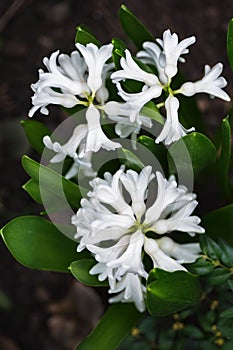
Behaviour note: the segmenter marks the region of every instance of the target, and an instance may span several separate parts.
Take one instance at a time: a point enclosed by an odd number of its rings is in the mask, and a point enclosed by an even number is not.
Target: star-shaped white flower
[[[129,107],[130,105],[128,117],[130,122],[134,122],[145,104],[152,100],[162,96],[163,89],[169,95],[164,103],[166,112],[166,118],[164,126],[156,141],[157,143],[162,142],[169,144],[177,140],[189,132],[194,130],[194,128],[186,129],[179,122],[178,116],[179,100],[173,96],[176,94],[181,94],[188,96],[203,92],[220,98],[227,101],[231,98],[222,90],[226,85],[226,80],[220,76],[223,67],[220,63],[211,69],[207,65],[205,69],[205,76],[200,80],[194,83],[188,82],[183,84],[180,89],[173,91],[171,87],[172,79],[178,72],[178,61],[184,62],[183,55],[189,52],[188,47],[193,44],[196,40],[194,36],[185,39],[179,42],[177,34],[171,34],[170,30],[166,30],[163,34],[163,39],[157,39],[158,44],[146,41],[143,45],[144,50],[140,51],[137,56],[143,63],[155,65],[158,75],[146,72],[134,61],[129,51],[125,50],[125,59],[123,56],[120,61],[122,69],[115,72],[110,76],[116,85],[120,96]],[[120,82],[127,79],[132,79],[143,83],[142,89],[137,93],[128,92],[123,89]],[[160,106],[163,104],[159,101]]]
[[[157,198],[151,198],[149,184],[155,177],[150,166],[146,166],[139,174],[131,169],[125,172],[121,168],[113,175],[105,173],[104,179],[96,178],[90,182],[93,190],[88,193],[89,199],[81,200],[81,207],[72,218],[72,223],[76,226],[77,232],[75,236],[79,243],[78,252],[86,248],[94,255],[97,263],[91,270],[90,274],[98,274],[100,280],[108,279],[111,294],[120,293],[115,297],[111,298],[110,301],[134,302],[137,308],[142,312],[145,308],[144,300],[145,288],[144,284],[148,274],[144,266],[143,255],[147,254],[151,259],[153,266],[169,271],[185,270],[183,263],[195,261],[200,250],[199,243],[189,243],[180,245],[165,235],[173,231],[187,232],[190,236],[203,233],[204,229],[199,226],[200,220],[197,216],[191,215],[197,204],[195,193],[189,193],[186,187],[178,185],[173,175],[167,181],[160,172],[156,173],[158,189]]]

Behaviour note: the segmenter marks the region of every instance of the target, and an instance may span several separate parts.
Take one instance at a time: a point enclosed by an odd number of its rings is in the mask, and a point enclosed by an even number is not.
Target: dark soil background
[[[128,43],[119,22],[117,14],[121,1],[115,0],[85,0],[63,0],[57,1],[39,0],[1,0],[0,5],[0,152],[0,220],[1,226],[14,217],[26,214],[37,214],[40,210],[20,187],[26,182],[27,178],[20,166],[20,159],[23,154],[33,154],[24,136],[20,120],[27,118],[31,98],[30,83],[37,81],[37,71],[42,65],[42,58],[59,48],[63,52],[69,53],[74,50],[75,27],[80,24],[84,24],[90,28],[104,44],[114,37],[119,37]],[[71,276],[56,273],[32,271],[23,267],[14,260],[2,242],[0,243],[0,350],[73,350],[75,346],[89,331],[97,321],[104,309],[101,297],[97,292],[78,283]],[[225,64],[224,73],[229,83],[226,90],[232,97],[232,74],[227,60],[226,47],[227,24],[233,15],[233,0],[163,0],[147,0],[143,1],[127,0],[123,2],[136,14],[156,37],[160,37],[163,31],[168,28],[178,33],[181,39],[194,34],[197,38],[197,43],[191,47],[191,53],[187,58],[187,62],[183,67],[189,81],[201,78],[204,64],[213,65],[220,61]],[[208,98],[200,96],[198,103],[203,112],[206,123],[211,133],[229,108],[229,104],[216,100],[209,102]],[[56,110],[56,122],[63,118],[62,114]]]

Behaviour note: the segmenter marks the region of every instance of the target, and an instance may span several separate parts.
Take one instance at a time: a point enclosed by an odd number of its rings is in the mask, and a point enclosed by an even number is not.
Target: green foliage
[[[17,261],[26,266],[34,269],[67,272],[71,262],[86,256],[86,253],[77,253],[76,250],[77,243],[69,239],[63,234],[50,222],[40,217],[34,216],[22,216],[24,217],[19,217],[11,221],[2,228],[1,233],[5,243],[11,253]]]
[[[171,273],[163,271],[162,273],[157,269],[152,270],[154,281],[150,282],[147,287],[147,307],[149,311],[152,315],[159,316],[166,316],[173,313],[180,311],[188,307],[192,307],[200,302],[202,292],[197,277],[183,271],[176,271]]]
[[[132,327],[141,317],[141,315],[135,308],[132,304],[115,304],[110,306],[96,327],[88,337],[78,346],[76,350],[88,350],[92,349],[99,350],[115,350],[120,343],[125,337],[129,332]]]
[[[157,122],[163,125],[164,125],[164,119],[162,115],[160,114],[159,110],[153,101],[151,101],[144,105],[140,113],[142,115],[148,117]]]
[[[232,218],[233,212],[233,204],[231,204],[213,211],[204,216],[202,221],[202,225],[205,229],[207,234],[214,239],[221,238],[232,245],[233,243],[233,222]]]
[[[119,148],[118,151],[119,158],[122,160],[123,164],[124,164],[129,168],[130,168],[136,171],[139,171],[144,168],[145,165],[143,163],[134,153],[127,149],[123,148]]]
[[[219,240],[218,243],[211,238],[206,235],[202,235],[200,238],[200,242],[202,253],[201,257],[197,259],[195,263],[186,265],[191,272],[201,276],[206,276],[205,280],[211,285],[219,285],[229,280],[232,274],[233,260],[233,248],[223,240]]]
[[[89,286],[93,286],[97,287],[104,286],[108,286],[108,282],[106,281],[99,281],[97,275],[91,275],[89,272],[92,267],[97,263],[95,259],[91,258],[93,259],[84,259],[75,261],[71,264],[69,268],[72,274],[76,279],[85,284]]]
[[[175,142],[169,147],[168,156],[169,171],[174,174],[178,171],[189,176],[190,170],[191,168],[196,176],[202,171],[209,166],[214,163],[216,155],[216,150],[214,145],[209,138],[200,133],[194,132],[187,135]]]
[[[45,147],[43,143],[43,137],[51,134],[50,130],[42,123],[38,121],[29,119],[30,120],[25,120],[21,121],[21,123],[25,131],[28,140],[31,145],[38,153],[42,153]]]
[[[85,26],[83,25],[81,25],[76,28],[77,30],[75,39],[75,43],[79,43],[83,45],[85,45],[89,43],[93,43],[98,46],[102,45],[101,44],[100,42],[89,29]]]
[[[154,38],[153,36],[144,26],[132,13],[125,5],[122,5],[120,9],[119,14],[122,26],[128,36],[136,46],[139,49],[143,48],[142,47],[143,42],[147,41],[151,41],[154,42]]]
[[[24,185],[25,190],[33,197],[31,198],[36,198],[38,202],[41,202],[39,192],[40,194],[43,190],[46,195],[46,199],[47,203],[53,202],[58,199],[66,199],[69,204],[74,208],[79,208],[79,203],[82,197],[87,191],[74,183],[66,179],[56,172],[43,165],[38,163],[27,156],[22,157],[22,164],[26,172],[32,177],[33,183],[28,183]]]
[[[229,62],[232,69],[233,71],[233,17],[229,22],[228,26],[227,39],[227,50]]]
[[[219,148],[218,153],[217,168],[217,172],[219,183],[224,195],[229,199],[232,198],[232,186],[230,182],[229,171],[231,156],[231,128],[228,117],[222,120],[221,131],[221,136]]]

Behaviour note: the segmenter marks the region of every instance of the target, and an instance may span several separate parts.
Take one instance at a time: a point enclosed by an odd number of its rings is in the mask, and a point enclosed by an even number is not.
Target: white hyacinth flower
[[[88,194],[89,199],[81,199],[81,207],[72,218],[72,223],[76,226],[77,232],[75,236],[79,243],[78,252],[86,248],[94,255],[97,263],[90,271],[91,274],[97,274],[100,281],[108,279],[110,289],[109,294],[118,294],[109,301],[134,302],[139,311],[145,311],[145,280],[148,275],[143,262],[143,257],[146,253],[151,259],[153,266],[167,271],[186,270],[182,264],[193,262],[199,256],[200,248],[198,243],[179,244],[166,235],[175,231],[187,232],[191,237],[197,233],[202,234],[205,230],[199,225],[200,219],[192,214],[197,204],[195,193],[189,193],[185,186],[178,185],[173,175],[167,181],[160,172],[156,173],[158,189],[156,198],[151,198],[149,185],[155,176],[152,172],[152,168],[148,165],[139,174],[132,170],[124,172],[123,167],[113,175],[105,172],[104,179],[96,178],[90,182],[92,189]]]
[[[45,57],[43,61],[48,71],[39,70],[39,79],[37,83],[32,84],[32,88],[36,95],[32,97],[32,102],[34,106],[29,113],[29,116],[33,116],[36,110],[40,108],[42,115],[46,110],[46,106],[59,100],[59,104],[65,107],[73,107],[78,104],[88,105],[89,100],[93,101],[95,97],[101,96],[101,102],[107,101],[108,95],[106,92],[105,83],[106,73],[112,66],[105,63],[111,56],[112,48],[113,48],[112,44],[105,45],[100,48],[91,43],[85,46],[80,44],[75,44],[82,55],[77,51],[72,52],[70,56],[63,54],[59,54],[59,51],[54,52],[49,58]],[[47,99],[39,97],[44,95],[44,91],[48,94]],[[51,99],[48,98],[51,93]],[[44,103],[42,106],[42,99]]]
[[[178,118],[179,100],[175,97],[171,95],[169,95],[165,102],[165,106],[167,114],[167,118],[166,118],[164,126],[161,132],[154,142],[159,143],[163,141],[167,145],[168,145],[178,140],[182,137],[186,135],[187,133],[195,130],[195,128],[185,129],[180,123]]]
[[[180,91],[183,95],[188,96],[193,96],[194,94],[203,92],[211,95],[211,96],[220,98],[226,101],[230,101],[230,98],[227,93],[222,90],[227,84],[226,80],[222,77],[219,75],[221,74],[223,69],[223,65],[221,63],[217,63],[213,68],[209,68],[211,67],[207,65],[205,67],[205,72],[204,76],[201,80],[194,82],[187,82],[182,85],[180,89]]]
[[[156,39],[162,49],[159,58],[159,62],[160,67],[164,69],[164,72],[167,77],[168,82],[177,74],[178,68],[177,69],[178,60],[185,60],[181,56],[188,53],[189,51],[187,48],[194,43],[195,43],[196,39],[194,36],[185,39],[178,43],[178,37],[176,33],[171,34],[170,30],[166,30],[163,34],[163,39]]]
[[[67,175],[69,178],[77,174],[81,165],[85,169],[85,173],[89,175],[94,174],[90,162],[92,152],[98,152],[101,147],[110,151],[122,146],[118,143],[114,142],[107,138],[102,129],[100,120],[101,116],[99,109],[103,110],[102,106],[108,98],[109,94],[105,84],[108,73],[113,67],[111,63],[106,63],[111,56],[113,44],[105,45],[99,48],[91,42],[85,46],[79,43],[75,45],[79,51],[72,52],[70,56],[63,54],[59,54],[59,51],[53,52],[49,59],[45,57],[43,61],[48,71],[39,70],[39,81],[31,86],[34,93],[32,100],[33,106],[28,114],[31,118],[39,108],[41,113],[47,115],[49,112],[47,106],[50,104],[57,104],[69,108],[79,105],[83,105],[87,107],[85,115],[87,124],[83,124],[76,127],[70,139],[63,145],[57,142],[52,142],[49,136],[44,138],[44,143],[47,148],[52,150],[57,153],[51,160],[52,163],[63,161],[67,155],[73,158],[74,163]]]
[[[222,90],[227,84],[225,79],[220,76],[222,69],[222,64],[219,63],[211,69],[207,65],[205,69],[205,76],[199,81],[193,83],[189,82],[183,84],[180,89],[173,91],[171,87],[172,80],[178,72],[178,61],[184,62],[183,55],[189,52],[188,47],[197,41],[194,36],[185,39],[179,42],[177,34],[171,32],[167,29],[163,34],[163,39],[156,39],[158,44],[151,42],[145,42],[141,51],[136,55],[144,63],[156,66],[157,75],[144,71],[133,59],[128,50],[125,51],[125,56],[120,61],[122,69],[115,72],[111,75],[112,81],[116,84],[119,95],[130,108],[129,121],[134,123],[143,106],[148,102],[162,95],[163,89],[168,95],[165,102],[166,120],[160,135],[158,135],[156,142],[163,142],[168,145],[194,130],[194,128],[185,129],[179,122],[178,115],[179,101],[173,96],[176,94],[182,94],[186,96],[191,96],[195,94],[204,92],[228,101],[230,100],[229,96]],[[137,93],[131,93],[124,90],[121,85],[121,81],[125,81],[127,79],[132,79],[143,83],[142,89]],[[163,106],[163,103],[159,103],[158,106]]]
[[[149,128],[153,127],[152,126],[152,122],[150,118],[142,115],[141,113],[136,114],[134,121],[130,122],[131,106],[127,103],[123,103],[114,101],[110,101],[105,104],[103,108],[109,119],[116,123],[115,127],[115,131],[118,136],[122,138],[127,138],[130,134],[133,141],[136,141],[137,136],[142,126]]]

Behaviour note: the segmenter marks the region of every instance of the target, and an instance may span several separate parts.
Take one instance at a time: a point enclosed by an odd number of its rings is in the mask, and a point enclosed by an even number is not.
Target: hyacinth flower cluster
[[[165,234],[174,231],[186,232],[192,236],[205,230],[199,226],[200,218],[191,215],[197,204],[195,193],[189,193],[185,186],[179,186],[172,175],[167,181],[160,172],[156,173],[157,187],[157,196],[151,195],[148,186],[155,176],[152,172],[152,168],[148,165],[139,174],[133,170],[124,171],[120,169],[113,175],[105,172],[104,179],[98,177],[91,181],[92,191],[88,192],[89,199],[84,198],[81,202],[82,207],[72,218],[72,223],[77,227],[75,238],[79,241],[78,252],[86,248],[92,253],[98,263],[90,270],[90,274],[98,274],[100,282],[107,278],[110,286],[109,293],[118,295],[111,297],[110,302],[134,302],[139,311],[145,311],[145,280],[149,275],[143,263],[143,257],[146,253],[151,259],[154,268],[159,268],[169,271],[186,270],[181,264],[190,263],[196,260],[200,251],[199,243],[179,244]],[[130,198],[127,203],[124,191]]]
[[[60,105],[67,108],[82,106],[86,108],[85,115],[86,123],[76,126],[70,139],[63,145],[46,135],[43,140],[45,146],[56,153],[50,161],[54,163],[61,162],[68,156],[73,159],[73,165],[66,175],[66,179],[78,175],[80,165],[85,167],[84,175],[92,177],[88,197],[81,200],[81,208],[70,218],[77,231],[74,239],[78,241],[78,252],[87,249],[96,260],[96,264],[88,273],[98,276],[99,281],[107,280],[110,288],[109,293],[114,295],[109,302],[133,302],[139,311],[145,311],[145,286],[149,271],[145,263],[146,255],[150,260],[150,267],[163,269],[170,272],[187,269],[182,264],[194,262],[200,254],[200,243],[177,243],[169,234],[178,231],[186,233],[190,236],[204,233],[204,229],[199,225],[200,219],[192,214],[197,205],[196,195],[190,192],[171,175],[167,180],[160,171],[153,173],[150,165],[139,171],[120,169],[114,174],[106,171],[104,178],[96,177],[98,169],[93,169],[92,162],[93,154],[103,148],[108,151],[114,151],[122,146],[121,142],[112,140],[104,133],[101,122],[103,118],[108,118],[115,123],[115,132],[121,138],[130,137],[135,141],[143,127],[151,128],[154,122],[143,113],[143,107],[152,100],[158,109],[165,110],[163,127],[159,134],[154,138],[155,143],[170,145],[190,132],[194,131],[193,127],[187,129],[179,122],[179,100],[177,95],[192,96],[198,93],[204,93],[229,101],[229,96],[223,90],[227,83],[221,75],[223,67],[220,62],[213,67],[205,66],[204,76],[196,82],[185,82],[177,89],[172,88],[173,78],[177,75],[179,62],[184,62],[183,56],[189,52],[189,46],[195,42],[195,37],[191,37],[178,42],[178,35],[167,30],[163,34],[163,38],[152,42],[144,42],[142,50],[138,52],[135,59],[127,49],[120,60],[121,70],[115,70],[111,58],[114,45],[110,44],[99,47],[92,43],[86,45],[76,44],[77,50],[68,55],[61,54],[57,51],[43,61],[47,71],[39,70],[39,80],[31,86],[35,94],[32,98],[33,106],[28,115],[32,117],[37,110],[46,115],[50,112],[46,106],[53,104]],[[126,91],[123,83],[129,79],[142,83],[141,91],[135,92]],[[120,100],[110,100],[106,82],[109,78],[116,86]],[[150,190],[150,183],[157,182],[157,193]],[[154,67],[155,73],[146,71],[142,67]]]
[[[149,73],[139,67],[128,50],[125,51],[125,56],[120,61],[122,69],[117,71],[113,72],[113,65],[110,61],[113,48],[112,44],[104,45],[99,48],[92,43],[86,45],[76,44],[77,50],[68,55],[61,54],[57,51],[43,61],[48,72],[39,69],[39,80],[31,86],[34,93],[32,100],[33,106],[28,114],[31,118],[37,110],[46,115],[49,113],[47,106],[51,104],[57,104],[69,108],[79,105],[87,107],[85,115],[87,123],[78,125],[73,131],[71,138],[63,146],[58,141],[53,142],[48,135],[44,139],[44,143],[47,148],[52,150],[57,154],[51,159],[53,163],[63,161],[66,156],[72,157],[74,161],[73,170],[67,175],[68,179],[77,173],[79,164],[86,165],[85,175],[96,175],[91,166],[92,153],[97,152],[102,148],[110,151],[121,147],[121,143],[110,140],[104,133],[101,126],[101,118],[107,117],[116,124],[115,130],[120,139],[131,135],[134,140],[142,127],[151,128],[153,124],[151,119],[143,114],[142,109],[145,104],[165,96],[165,101],[161,101],[156,105],[161,108],[165,107],[166,114],[163,128],[155,140],[156,144],[162,142],[168,145],[181,138],[189,132],[194,131],[193,127],[187,130],[179,121],[179,100],[175,95],[182,94],[186,96],[192,96],[198,93],[205,93],[229,101],[229,96],[222,90],[227,84],[225,79],[221,75],[223,67],[220,62],[211,68],[206,64],[204,77],[196,82],[185,82],[180,88],[173,91],[171,86],[172,82],[178,71],[178,62],[184,62],[183,55],[189,52],[188,47],[196,41],[194,36],[178,42],[177,34],[171,34],[170,30],[166,30],[163,34],[163,39],[157,39],[158,44],[146,41],[143,45],[144,50],[137,52],[137,58],[146,64],[152,65],[158,70],[156,74]],[[134,80],[143,83],[142,91],[135,93],[130,93],[122,89],[121,82],[128,79]],[[106,87],[106,80],[109,76],[116,85],[122,102],[108,100],[109,93]]]

